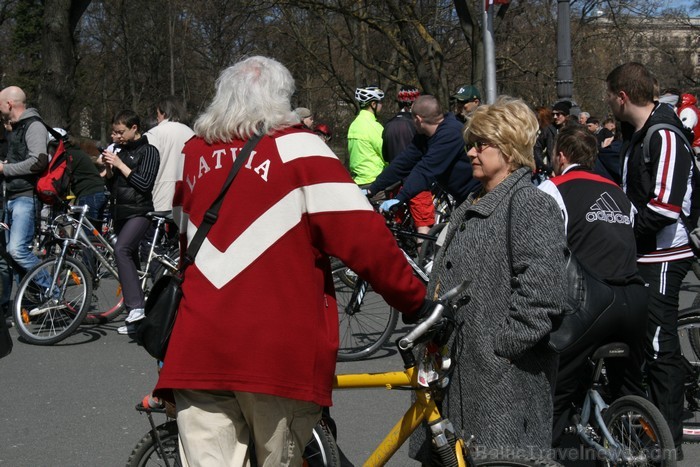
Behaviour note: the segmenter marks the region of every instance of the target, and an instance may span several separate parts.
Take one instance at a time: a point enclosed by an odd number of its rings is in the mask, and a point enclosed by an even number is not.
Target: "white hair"
[[[194,125],[195,133],[209,143],[217,141],[230,142],[235,139],[246,139],[255,134],[266,134],[298,123],[299,119],[291,110],[291,97],[295,90],[294,80],[289,70],[276,60],[261,56],[254,56],[239,62],[223,71],[216,82],[216,94],[205,112],[198,117]]]

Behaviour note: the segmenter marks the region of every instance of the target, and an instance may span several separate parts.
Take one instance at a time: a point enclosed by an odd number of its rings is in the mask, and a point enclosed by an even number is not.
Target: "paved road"
[[[139,347],[127,338],[116,334],[116,328],[124,323],[119,321],[108,325],[81,328],[79,332],[64,342],[51,347],[34,346],[15,341],[14,353],[0,361],[0,466],[16,467],[71,466],[123,466],[135,444],[149,429],[147,419],[134,410],[134,406],[153,386],[156,380],[156,363]],[[339,443],[350,459],[359,465],[388,431],[409,404],[409,393],[381,390],[337,392],[334,396],[335,407],[331,410],[339,429]],[[399,357],[388,347],[371,361],[339,364],[338,372],[372,372],[400,368]],[[679,465],[687,467],[700,465],[700,445],[685,445],[686,460]],[[417,465],[408,461],[405,446],[390,465],[396,466]],[[686,303],[693,298],[687,294],[683,299]],[[16,340],[17,334],[13,328],[12,333]]]

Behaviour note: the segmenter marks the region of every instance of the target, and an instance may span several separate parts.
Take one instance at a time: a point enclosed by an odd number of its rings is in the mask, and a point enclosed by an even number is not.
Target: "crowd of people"
[[[170,96],[156,105],[157,125],[146,132],[138,115],[127,109],[112,119],[113,145],[100,153],[99,166],[81,168],[72,191],[100,218],[107,202],[104,187],[109,186],[110,209],[118,239],[115,251],[128,315],[120,333],[133,334],[144,315],[144,298],[136,277],[139,244],[149,228],[147,211],[174,209],[183,241],[191,240],[222,186],[239,151],[253,135],[261,136],[225,198],[218,217],[182,282],[183,298],[154,395],[176,403],[182,456],[188,464],[245,465],[253,447],[259,465],[300,465],[301,452],[324,408],[329,407],[338,341],[338,320],[329,256],[341,259],[411,323],[421,320],[441,292],[467,280],[469,297],[455,313],[455,332],[447,345],[455,360],[455,371],[442,408],[460,432],[473,434],[480,447],[548,454],[559,442],[573,404],[580,403],[587,383],[581,370],[588,356],[602,343],[621,340],[631,347],[628,361],[608,364],[612,395],[634,394],[649,398],[661,410],[674,436],[677,458],[682,458],[683,376],[676,328],[680,285],[694,261],[686,226],[695,199],[694,158],[700,151],[700,116],[694,96],[660,86],[644,65],[632,62],[618,66],[606,77],[606,99],[612,118],[598,119],[566,100],[534,109],[521,99],[505,96],[485,105],[476,86],[465,84],[455,89],[449,112],[437,98],[407,85],[397,93],[398,112],[383,126],[380,118],[386,94],[377,86],[359,86],[354,93],[360,111],[347,130],[349,165],[346,169],[327,144],[333,135],[326,124],[315,124],[310,108],[290,106],[295,89],[293,75],[277,60],[255,55],[221,71],[212,101],[189,129],[179,102]],[[9,131],[0,169],[5,181],[4,217],[9,227],[1,270],[26,271],[39,261],[31,252],[36,208],[32,185],[43,168],[50,140],[48,129],[18,87],[0,91],[0,110]],[[427,232],[435,217],[431,191],[438,185],[457,201],[426,287],[415,276],[384,223],[368,201],[399,181],[399,192],[379,205],[385,212],[406,205],[419,232]],[[546,347],[547,338],[567,305],[566,263],[570,253],[614,291],[613,305],[561,356]],[[421,432],[412,439],[411,455],[429,465],[430,446]],[[1,305],[8,304],[10,280],[2,277]],[[645,368],[648,390],[641,384]]]

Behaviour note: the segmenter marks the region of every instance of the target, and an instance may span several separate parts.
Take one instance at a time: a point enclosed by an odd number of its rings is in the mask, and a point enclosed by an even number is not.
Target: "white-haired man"
[[[211,465],[244,465],[248,459],[248,442],[254,442],[258,465],[300,465],[302,451],[320,417],[322,406],[329,406],[338,344],[338,317],[328,254],[339,258],[362,277],[393,306],[415,319],[426,310],[424,286],[416,279],[388,230],[330,148],[313,133],[300,128],[290,103],[295,83],[288,69],[273,59],[257,56],[240,61],[220,74],[214,99],[194,125],[195,135],[184,147],[185,161],[180,191],[183,213],[182,230],[190,240],[219,192],[241,148],[253,134],[263,135],[230,187],[214,224],[194,261],[187,269],[182,286],[183,297],[155,394],[176,399],[182,455],[191,466],[208,460]]]

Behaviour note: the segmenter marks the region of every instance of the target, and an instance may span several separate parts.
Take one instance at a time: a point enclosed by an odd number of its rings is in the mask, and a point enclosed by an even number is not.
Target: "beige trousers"
[[[180,443],[180,453],[184,467],[250,467],[249,444],[253,440],[258,466],[270,467],[287,466],[301,466],[304,446],[311,438],[313,428],[321,418],[321,407],[314,403],[255,393],[222,391],[174,390]]]

